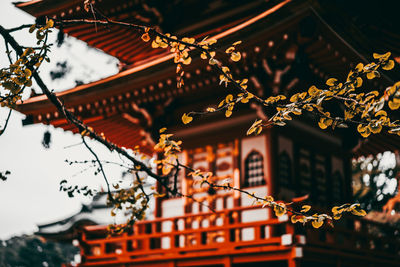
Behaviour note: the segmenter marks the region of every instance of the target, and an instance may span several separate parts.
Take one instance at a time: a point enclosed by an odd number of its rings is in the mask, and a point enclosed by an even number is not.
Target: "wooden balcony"
[[[242,264],[268,262],[273,262],[273,266],[311,266],[318,263],[323,263],[334,266],[346,266],[365,261],[371,266],[378,265],[384,263],[388,266],[398,266],[400,245],[399,230],[363,220],[348,220],[343,221],[348,227],[323,228],[318,230],[301,226],[296,226],[288,222],[287,216],[260,221],[248,222],[240,222],[243,216],[248,216],[248,211],[261,209],[259,205],[207,213],[203,213],[170,218],[162,218],[150,221],[137,222],[134,226],[131,233],[125,233],[119,236],[108,237],[105,226],[87,226],[80,242],[82,257],[81,266],[238,266]]]

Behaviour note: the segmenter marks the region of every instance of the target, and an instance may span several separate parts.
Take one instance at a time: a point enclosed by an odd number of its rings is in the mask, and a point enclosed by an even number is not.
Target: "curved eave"
[[[175,74],[174,65],[169,62],[174,56],[171,54],[163,54],[143,62],[139,65],[107,78],[88,84],[76,87],[56,94],[65,102],[67,106],[72,105],[75,107],[79,105],[84,105],[88,99],[95,101],[100,99],[129,98],[128,95],[134,90],[149,89],[150,84],[157,86],[156,81],[173,77]],[[268,30],[262,29],[264,41],[268,38],[273,38],[274,34],[282,34],[282,29],[294,23],[293,18],[302,16],[312,13],[321,23],[322,32],[319,40],[315,42],[315,45],[308,47],[306,52],[309,56],[313,66],[309,66],[322,75],[321,78],[325,78],[329,74],[336,74],[345,72],[343,67],[347,66],[349,67],[365,59],[320,18],[315,12],[306,5],[290,7],[288,6],[291,16],[282,19],[278,23],[271,26]],[[212,37],[220,40],[220,43],[227,43],[235,38],[242,38],[240,34],[242,30],[247,30],[247,34],[257,35],[261,34],[249,31],[250,26],[274,13],[289,3],[291,0],[286,0],[253,18],[239,24]],[[18,104],[17,109],[25,114],[53,112],[54,110],[53,105],[47,101],[45,96],[37,96]],[[388,137],[388,141],[383,140],[384,144],[379,144],[380,140],[374,141],[369,141],[354,151],[356,155],[381,152],[390,149],[397,148],[399,144],[395,137]],[[242,47],[247,46],[247,50],[251,46],[250,42],[245,42]],[[187,68],[191,68],[200,61],[196,60]],[[137,100],[127,100],[135,102]],[[321,72],[323,69],[325,73]]]
[[[143,44],[140,38],[140,34],[133,32],[128,29],[115,26],[88,25],[84,24],[78,25],[64,25],[63,31],[67,34],[82,40],[91,46],[101,50],[108,54],[116,57],[126,64],[138,64],[142,61],[160,54],[160,51],[152,49],[150,44]],[[36,17],[45,16],[52,18],[72,19],[77,18],[84,18],[93,19],[92,15],[83,9],[83,1],[80,0],[66,1],[35,0],[22,3],[15,3],[15,6]],[[101,1],[102,8],[108,13],[108,10],[112,9],[112,3],[116,6],[119,11],[109,15],[111,19],[139,24],[149,25],[131,15],[135,7],[132,1],[127,2],[121,1]]]
[[[68,107],[74,106],[85,105],[88,99],[92,101],[100,101],[106,99],[121,98],[127,98],[135,90],[139,91],[137,99],[145,95],[139,92],[147,89],[143,88],[153,83],[157,87],[157,81],[165,80],[169,79],[168,83],[173,83],[170,78],[175,77],[175,66],[169,62],[173,59],[174,55],[169,53],[164,53],[163,55],[159,55],[142,62],[141,64],[104,79],[83,85],[57,93],[57,96],[61,98]],[[337,44],[343,50],[347,50],[346,44],[341,43],[341,40],[336,40],[332,33],[324,42],[318,41],[316,47],[307,52],[315,65],[315,69],[326,68],[325,73],[339,73],[343,72],[343,65],[352,62],[356,63],[360,60],[358,56],[350,53],[344,55],[347,59],[346,63],[342,62],[342,59],[335,55],[331,48],[327,46],[327,42],[332,42]],[[247,34],[258,35],[249,29],[251,25],[267,17],[288,4],[291,0],[286,0],[277,5],[246,21],[212,37],[220,40],[220,43],[228,43],[236,38],[244,38],[239,34],[243,30],[248,30]],[[26,114],[43,114],[55,112],[54,106],[47,99],[45,95],[41,95],[30,98],[19,103],[16,109]],[[292,16],[285,19],[279,23],[279,28],[275,25],[271,25],[268,30],[262,29],[263,33],[262,39],[270,38],[274,39],[273,34],[279,36],[284,29],[295,25],[301,17],[311,13],[310,9],[304,5],[300,8],[297,6],[294,13],[292,7]],[[254,47],[254,43],[246,42],[241,46],[242,51],[246,50],[251,51]],[[188,71],[204,63],[197,59],[184,70]],[[325,62],[325,56],[329,56],[331,60]]]
[[[155,58],[151,60],[136,67],[134,67],[111,76],[97,81],[82,85],[60,92],[56,93],[57,96],[61,98],[67,103],[71,101],[77,101],[83,95],[91,96],[91,93],[98,96],[105,92],[109,91],[108,89],[115,84],[119,83],[120,80],[124,79],[124,80],[132,78],[136,76],[140,79],[139,75],[135,75],[138,73],[149,68],[165,62],[172,59],[174,55],[172,54],[167,54]],[[40,109],[48,109],[49,107],[53,108],[53,104],[49,102],[45,95],[40,95],[38,96],[32,97],[22,102],[18,102],[18,110],[24,113],[28,113],[35,110]],[[85,103],[85,99],[80,102]]]
[[[89,45],[99,49],[110,55],[114,56],[127,65],[139,65],[142,61],[157,55],[161,55],[163,51],[152,49],[150,43],[144,44],[140,38],[140,33],[133,32],[129,29],[113,25],[102,26],[98,25],[77,24],[69,25],[65,24],[63,28],[64,32],[85,42]],[[197,34],[203,34],[211,29],[213,33],[220,32],[229,27],[232,22],[238,23],[250,16],[259,10],[260,7],[264,8],[271,5],[268,1],[258,0],[253,0],[246,3],[232,3],[231,9],[214,7],[210,9],[217,12],[213,15],[207,18],[207,12],[211,12],[207,7],[197,19],[198,12],[192,10],[193,13],[190,25],[185,24],[179,25],[169,30],[177,34],[188,34],[194,37],[206,36]],[[155,3],[151,10],[144,8],[138,1],[128,0],[97,0],[96,7],[111,20],[121,21],[129,23],[151,26],[168,27],[162,24],[164,16],[174,17],[181,15],[180,9],[166,10],[164,3]],[[56,19],[71,19],[82,18],[93,19],[91,12],[86,12],[83,7],[83,0],[77,0],[70,1],[64,0],[56,1],[46,0],[36,0],[32,1],[15,3],[15,6],[36,17],[45,16]]]
[[[32,1],[22,2],[14,2],[14,5],[19,8],[30,14],[34,15],[36,17],[42,16],[50,14],[54,14],[66,9],[74,7],[78,5],[83,5],[83,1],[79,0],[70,0],[66,2],[64,1],[39,0],[30,0]]]
[[[160,56],[156,56],[148,61],[112,76],[90,83],[57,93],[56,95],[62,98],[66,104],[70,102],[66,100],[75,100],[66,98],[69,97],[74,98],[74,96],[79,97],[86,94],[90,95],[91,91],[95,91],[95,95],[101,95],[102,92],[107,92],[112,84],[117,84],[122,80],[127,80],[135,79],[135,84],[141,85],[142,80],[148,83],[151,77],[139,75],[140,72],[151,69],[150,68],[159,66],[169,60],[173,59],[174,55],[170,53],[165,53]],[[290,2],[292,0],[286,0],[255,17],[227,30],[210,38],[219,40],[228,37],[247,27],[275,12]],[[18,103],[18,110],[24,113],[28,113],[38,109],[46,109],[53,105],[47,101],[47,97],[44,95],[40,95],[28,99]],[[112,93],[116,95],[116,92]]]

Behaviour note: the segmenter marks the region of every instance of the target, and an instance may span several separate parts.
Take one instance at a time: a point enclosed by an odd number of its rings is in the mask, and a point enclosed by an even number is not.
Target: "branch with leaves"
[[[192,51],[197,51],[202,59],[206,60],[219,76],[220,84],[226,86],[231,85],[239,91],[236,95],[228,94],[216,108],[210,107],[204,112],[190,112],[183,114],[182,120],[186,125],[193,120],[193,116],[224,111],[227,118],[231,116],[235,105],[248,103],[254,101],[263,106],[275,108],[275,114],[266,121],[256,119],[246,134],[260,134],[263,128],[270,125],[285,125],[294,115],[298,116],[305,112],[311,112],[320,118],[319,125],[322,129],[340,127],[345,127],[347,123],[358,123],[358,131],[365,137],[372,133],[378,133],[384,128],[390,132],[400,134],[399,122],[390,120],[384,108],[386,102],[390,109],[395,110],[400,107],[399,82],[383,92],[372,91],[368,93],[358,92],[365,79],[373,79],[379,76],[379,71],[393,69],[394,61],[390,59],[390,53],[382,55],[374,54],[376,61],[365,66],[360,64],[350,72],[345,83],[332,78],[326,81],[327,88],[322,89],[312,86],[306,91],[287,97],[283,95],[274,96],[264,99],[248,91],[248,78],[235,79],[230,68],[217,57],[217,39],[205,38],[200,41],[187,37],[179,38],[173,35],[161,33],[157,29],[129,23],[115,21],[100,15],[103,20],[90,20],[84,19],[48,21],[45,26],[31,25],[23,25],[13,29],[7,30],[0,26],[0,33],[8,44],[15,50],[19,60],[0,71],[1,85],[10,92],[1,98],[0,102],[3,106],[14,107],[16,101],[21,100],[21,94],[25,87],[31,86],[32,78],[36,80],[41,90],[65,118],[78,129],[83,138],[87,136],[106,146],[111,151],[115,151],[132,164],[131,172],[136,178],[129,189],[114,188],[120,190],[111,197],[115,210],[127,208],[132,212],[128,225],[144,217],[144,213],[150,198],[163,196],[154,189],[150,194],[145,191],[139,173],[142,172],[153,178],[169,193],[196,200],[192,195],[185,195],[177,190],[177,175],[184,169],[189,170],[197,176],[203,177],[202,182],[212,188],[237,191],[253,198],[257,202],[274,209],[277,217],[287,213],[292,214],[292,222],[311,222],[314,227],[320,227],[324,222],[340,218],[343,213],[349,212],[359,216],[366,215],[358,204],[346,204],[332,208],[331,214],[319,214],[309,215],[310,206],[305,205],[299,210],[295,210],[287,203],[276,201],[270,196],[260,197],[239,188],[233,187],[229,184],[218,185],[210,181],[212,174],[206,175],[178,162],[177,154],[181,151],[182,142],[171,140],[172,135],[164,133],[165,129],[160,130],[160,139],[155,148],[163,152],[163,157],[155,162],[161,174],[123,148],[111,142],[103,135],[97,133],[76,117],[71,111],[67,110],[64,104],[43,82],[37,71],[41,63],[48,58],[49,47],[47,39],[51,27],[74,24],[90,24],[98,26],[112,25],[129,28],[140,33],[144,42],[151,42],[152,48],[168,49],[174,56],[178,78],[178,87],[184,86],[184,66],[192,63]],[[41,48],[25,48],[16,42],[9,33],[29,27],[31,32],[36,32],[36,37]],[[339,101],[345,105],[344,116],[335,118],[323,106],[329,101]],[[239,62],[242,57],[238,48],[242,41],[236,41],[224,51],[233,62]],[[102,161],[91,151],[100,167]],[[173,189],[168,184],[169,179],[174,179]],[[107,176],[103,173],[103,178],[107,181]],[[92,7],[90,12],[97,12]],[[107,190],[111,195],[111,188]]]

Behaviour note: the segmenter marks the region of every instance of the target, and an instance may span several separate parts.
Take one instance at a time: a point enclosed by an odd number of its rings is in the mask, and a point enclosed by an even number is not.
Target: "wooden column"
[[[154,216],[157,218],[162,217],[162,208],[161,203],[164,198],[158,197],[156,197],[155,200],[155,205]],[[158,181],[156,184],[156,188],[157,192],[163,192],[160,190],[165,190]],[[158,153],[154,156],[158,159],[156,160],[160,160],[162,157],[163,156],[159,153]],[[157,174],[161,174],[161,173],[160,169],[157,169]]]
[[[241,164],[240,153],[240,144],[239,139],[235,139],[234,143],[233,154],[233,186],[237,188],[241,188],[241,177],[240,168]],[[241,206],[241,202],[240,193],[236,191],[233,194],[234,201],[233,205],[235,206],[233,207],[239,207]]]
[[[184,169],[182,170],[184,174],[182,180],[182,186],[181,184],[182,190],[182,194],[186,195],[190,195],[190,188],[193,184],[189,183],[188,179],[192,179],[191,177],[189,178],[187,169]],[[182,153],[182,164],[186,165],[191,166],[192,163],[191,156],[189,156],[189,152],[185,149]],[[184,197],[183,199],[184,205],[184,213],[187,214],[192,212],[192,200],[188,198]]]
[[[206,156],[208,164],[208,171],[212,172],[215,176],[216,172],[216,151],[215,147],[211,146],[206,146],[207,156]],[[210,208],[210,209],[215,210],[216,203],[215,202],[215,197],[208,196],[209,203],[208,204]],[[212,225],[211,222],[210,220],[210,225]]]

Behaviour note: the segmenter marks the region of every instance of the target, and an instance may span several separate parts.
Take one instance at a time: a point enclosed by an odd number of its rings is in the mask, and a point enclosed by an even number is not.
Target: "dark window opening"
[[[264,185],[265,183],[263,167],[263,158],[261,154],[255,151],[254,151],[249,154],[245,160],[245,172],[244,183],[244,187],[249,187],[261,185]]]

